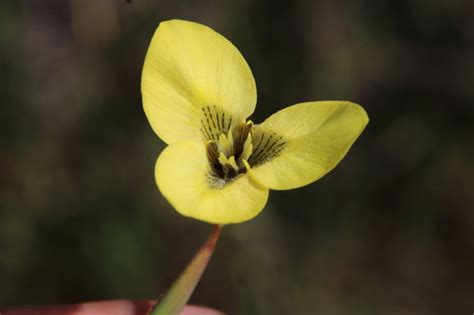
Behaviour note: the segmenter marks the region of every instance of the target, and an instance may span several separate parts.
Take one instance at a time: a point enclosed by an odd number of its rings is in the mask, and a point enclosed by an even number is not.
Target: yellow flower
[[[145,113],[154,131],[168,145],[158,158],[155,170],[157,184],[161,192],[177,211],[183,215],[211,223],[224,224],[246,221],[256,216],[265,207],[270,189],[283,190],[304,186],[324,176],[342,159],[368,122],[367,114],[359,105],[345,101],[326,101],[301,103],[286,108],[273,114],[262,123],[256,124],[246,119],[253,113],[256,103],[256,85],[249,66],[236,47],[221,35],[204,25],[182,20],[173,20],[160,23],[153,37],[145,59],[141,85]]]

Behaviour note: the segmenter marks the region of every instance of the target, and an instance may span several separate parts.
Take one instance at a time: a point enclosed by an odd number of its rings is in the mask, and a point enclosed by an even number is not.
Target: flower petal
[[[252,182],[248,175],[244,175],[231,182],[224,184],[222,188],[212,187],[210,180],[210,171],[204,144],[192,141],[182,141],[167,147],[160,155],[156,164],[155,173],[158,186],[164,196],[174,207],[182,215],[211,223],[220,224],[237,223],[251,219],[261,211],[266,203],[268,196],[268,190]]]
[[[250,172],[251,177],[265,187],[278,190],[291,189],[306,185],[320,178],[333,169],[344,156],[365,127],[368,122],[368,116],[362,107],[354,103],[341,101],[324,101],[297,104],[286,108],[272,115],[261,124],[255,127],[256,139],[259,133],[264,134],[278,135],[281,148],[273,158],[256,165]]]
[[[228,131],[227,124],[244,121],[254,110],[256,102],[256,85],[250,69],[244,58],[233,44],[221,35],[206,26],[192,22],[180,20],[172,20],[160,23],[153,37],[146,56],[143,69],[141,86],[144,110],[151,125],[154,130],[162,140],[169,144],[183,140],[202,139],[202,132]],[[208,125],[208,130],[203,130],[203,123]]]

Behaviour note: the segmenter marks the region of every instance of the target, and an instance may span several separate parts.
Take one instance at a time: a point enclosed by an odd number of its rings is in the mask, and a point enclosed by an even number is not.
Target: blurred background
[[[245,56],[256,78],[259,98],[253,121],[259,122],[272,113],[294,103],[312,100],[345,99],[363,104],[372,121],[338,168],[314,184],[297,190],[272,193],[264,211],[251,222],[226,227],[213,259],[190,302],[212,306],[231,314],[473,314],[474,305],[474,2],[463,0],[260,1],[90,0],[3,0],[0,7],[0,304],[64,303],[117,298],[153,298],[164,292],[208,235],[210,225],[179,216],[157,191],[153,173],[155,160],[164,146],[149,126],[141,106],[140,73],[149,41],[160,20],[183,18],[207,24],[231,40]]]

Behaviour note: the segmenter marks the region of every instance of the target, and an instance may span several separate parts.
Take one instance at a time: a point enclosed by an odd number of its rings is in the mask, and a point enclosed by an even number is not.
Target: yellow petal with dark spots
[[[227,133],[230,124],[242,122],[254,111],[256,100],[256,88],[254,79],[250,69],[242,55],[232,43],[209,27],[197,23],[180,20],[171,20],[160,23],[153,37],[146,56],[143,69],[141,86],[144,110],[153,129],[163,141],[169,144],[184,140],[192,140],[213,139],[217,141],[220,134]]]
[[[362,107],[354,103],[343,101],[322,101],[303,103],[291,106],[279,111],[268,118],[261,124],[256,126],[254,139],[263,139],[258,146],[254,145],[254,157],[250,157],[249,162],[253,168],[249,172],[252,177],[262,185],[271,189],[281,190],[297,188],[308,184],[320,178],[334,168],[344,156],[368,123],[368,116]]]

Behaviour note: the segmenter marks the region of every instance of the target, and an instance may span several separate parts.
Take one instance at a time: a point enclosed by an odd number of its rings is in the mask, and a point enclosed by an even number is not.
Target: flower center
[[[252,137],[250,132],[253,125],[251,121],[236,126],[234,129],[230,128],[227,134],[221,133],[217,141],[215,140],[208,140],[206,146],[207,150],[207,154],[211,169],[211,179],[215,185],[222,186],[226,183],[236,178],[241,174],[245,173],[250,166],[248,160],[253,151]]]
[[[209,170],[208,175],[209,185],[215,188],[222,188],[228,183],[238,178],[245,173],[251,168],[257,167],[276,158],[286,147],[286,139],[275,132],[263,129],[258,125],[254,125],[251,121],[240,123],[236,123],[232,116],[214,105],[206,105],[201,108],[200,129],[206,148],[209,165]]]

